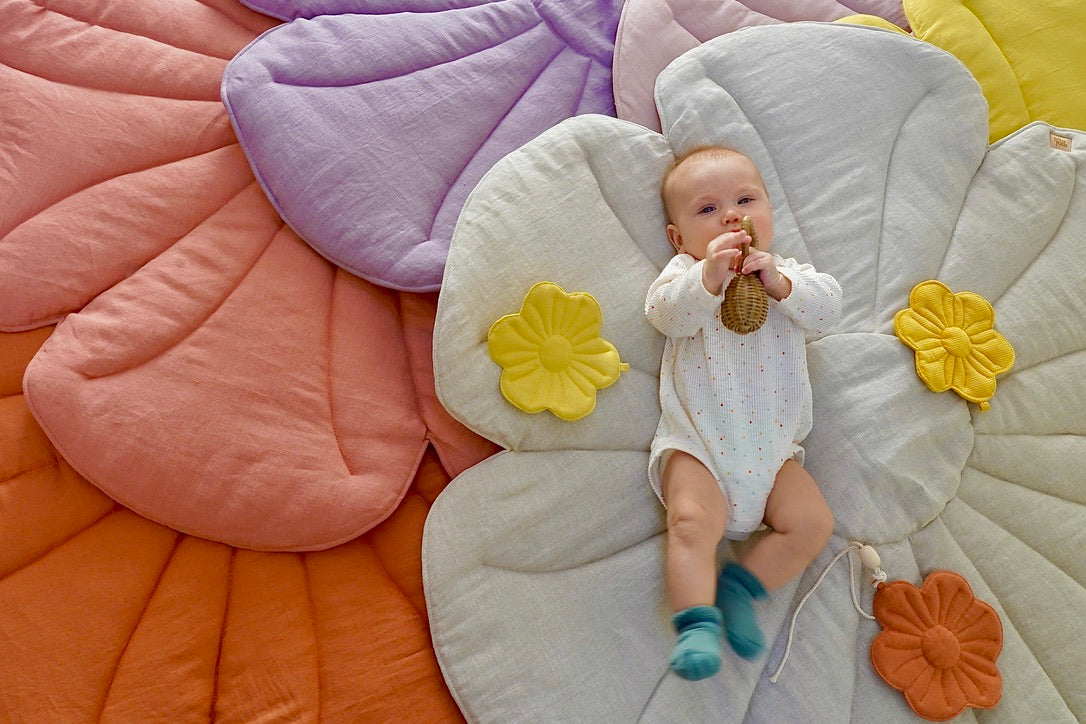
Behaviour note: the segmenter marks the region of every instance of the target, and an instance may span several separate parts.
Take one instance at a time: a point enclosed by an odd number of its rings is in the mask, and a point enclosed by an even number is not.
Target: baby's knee
[[[692,501],[680,501],[668,507],[667,518],[668,534],[671,539],[689,545],[704,543],[717,544],[724,535],[726,520],[722,511],[714,511]]]
[[[823,503],[819,505],[813,504],[794,511],[776,532],[786,535],[792,548],[799,554],[814,558],[826,547],[833,532],[835,521],[830,509]]]

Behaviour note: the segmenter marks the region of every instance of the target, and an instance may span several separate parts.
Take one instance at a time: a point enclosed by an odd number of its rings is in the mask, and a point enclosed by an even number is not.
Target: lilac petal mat
[[[313,18],[320,15],[338,15],[351,13],[372,14],[385,14],[407,12],[432,12],[486,4],[494,0],[241,0],[243,4],[256,11],[286,21],[301,18]]]
[[[615,114],[610,74],[621,0],[499,0],[483,4],[463,0],[458,4],[430,2],[431,12],[335,14],[298,19],[265,33],[229,63],[221,92],[241,143],[262,185],[279,213],[303,239],[330,261],[376,284],[409,292],[439,289],[451,234],[462,205],[477,181],[502,156],[569,116],[585,113]],[[313,12],[318,3],[267,3],[263,11],[288,16]],[[392,3],[367,3],[387,12]],[[321,7],[347,4],[324,0]],[[424,5],[418,0],[398,6]]]

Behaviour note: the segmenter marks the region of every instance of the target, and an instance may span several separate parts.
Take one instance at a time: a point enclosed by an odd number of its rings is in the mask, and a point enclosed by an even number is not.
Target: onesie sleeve
[[[792,290],[789,296],[779,301],[779,309],[797,323],[810,336],[820,336],[830,331],[838,322],[841,316],[843,295],[840,286],[834,277],[828,274],[819,272],[811,265],[797,262],[794,258],[783,259],[778,256],[777,261],[778,270],[791,281]]]
[[[686,254],[677,254],[668,264],[650,287],[645,302],[645,313],[648,320],[655,328],[666,336],[675,338],[692,336],[713,319],[722,301],[722,296],[709,293],[704,287],[702,280],[702,262]]]

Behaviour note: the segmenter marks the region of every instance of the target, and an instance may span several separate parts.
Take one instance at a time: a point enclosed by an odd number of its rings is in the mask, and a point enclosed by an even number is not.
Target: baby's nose
[[[722,223],[729,226],[737,224],[741,221],[741,216],[735,209],[728,209],[725,214],[721,214]]]

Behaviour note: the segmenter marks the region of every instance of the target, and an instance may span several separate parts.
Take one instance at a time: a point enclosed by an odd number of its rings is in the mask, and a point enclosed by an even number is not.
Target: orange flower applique
[[[930,574],[919,589],[905,580],[879,585],[874,597],[874,614],[883,629],[871,644],[872,666],[889,685],[902,691],[910,707],[920,716],[931,721],[943,721],[954,717],[967,707],[992,708],[998,703],[1002,690],[1002,679],[995,662],[1002,648],[1003,630],[999,616],[991,606],[975,597],[967,581],[957,573],[941,570]]]

